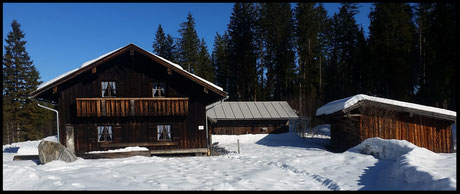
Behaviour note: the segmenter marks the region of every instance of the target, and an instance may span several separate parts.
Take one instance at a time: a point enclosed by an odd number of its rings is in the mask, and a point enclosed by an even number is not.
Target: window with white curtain
[[[153,97],[165,97],[166,89],[166,83],[164,82],[153,82]]]
[[[102,81],[101,83],[102,97],[116,97],[117,95],[116,82],[112,81]]]
[[[98,142],[111,142],[112,140],[112,126],[99,126],[97,127],[98,133]]]
[[[157,136],[158,140],[171,140],[171,125],[157,125]]]

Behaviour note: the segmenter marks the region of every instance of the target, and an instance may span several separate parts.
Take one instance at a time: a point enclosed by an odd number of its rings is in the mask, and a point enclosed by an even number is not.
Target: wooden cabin
[[[208,121],[209,119],[210,130],[212,134],[236,135],[244,134],[260,134],[289,132],[289,120],[297,119],[298,116],[286,101],[265,101],[261,102],[239,101],[237,102],[226,102],[218,103],[208,106],[207,111]]]
[[[209,153],[209,134],[206,128],[206,118],[205,107],[223,99],[228,95],[221,88],[193,74],[186,71],[180,66],[160,57],[133,44],[129,44],[83,64],[78,68],[68,72],[42,85],[35,91],[30,94],[31,98],[43,101],[53,102],[58,105],[60,134],[59,141],[77,153],[84,153],[92,151],[101,151],[133,146],[147,147],[152,154],[159,153]]]
[[[456,112],[438,108],[411,103],[376,97],[360,94],[328,103],[317,109],[316,116],[331,125],[331,148],[339,152],[344,151],[358,144],[367,138],[378,137],[385,139],[391,139],[406,140],[420,147],[423,147],[434,152],[442,152],[447,153],[453,151],[452,126],[456,120]]]

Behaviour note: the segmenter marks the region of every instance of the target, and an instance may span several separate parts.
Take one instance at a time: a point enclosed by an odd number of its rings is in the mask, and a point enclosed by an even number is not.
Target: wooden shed
[[[31,98],[52,102],[58,105],[60,134],[59,142],[78,153],[85,153],[91,151],[101,151],[133,146],[147,147],[152,154],[159,153],[207,153],[209,149],[209,134],[206,128],[206,119],[205,106],[224,99],[228,95],[221,88],[193,74],[186,71],[180,66],[141,48],[133,44],[129,44],[83,64],[79,67],[43,84],[35,91],[30,94]]]
[[[228,102],[218,103],[208,106],[207,110],[207,114],[210,125],[210,130],[212,134],[240,135],[241,134],[256,134],[275,133],[288,132],[289,128],[289,120],[297,119],[298,116],[286,101],[261,101],[257,102],[249,101],[237,101],[233,102]]]
[[[453,151],[452,126],[456,120],[456,112],[448,110],[417,104],[382,98],[361,94],[330,102],[317,109],[316,116],[325,122],[331,124],[331,148],[337,151],[344,151],[358,144],[367,138],[378,137],[385,139],[393,139],[406,140],[420,147],[423,147],[432,151],[448,153]]]

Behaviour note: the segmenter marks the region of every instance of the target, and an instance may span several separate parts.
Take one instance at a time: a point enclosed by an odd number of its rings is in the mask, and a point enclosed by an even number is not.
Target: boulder
[[[61,160],[67,162],[72,162],[76,160],[77,160],[77,158],[75,154],[74,154],[64,146],[61,144],[56,142],[46,141],[41,141],[39,145],[38,144],[39,159],[41,164],[45,164],[51,161],[56,160]]]

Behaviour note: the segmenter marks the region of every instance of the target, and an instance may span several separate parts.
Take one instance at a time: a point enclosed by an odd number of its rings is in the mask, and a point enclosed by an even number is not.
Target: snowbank
[[[226,155],[203,157],[151,157],[135,156],[126,158],[104,159],[79,159],[74,162],[53,161],[42,166],[32,161],[13,161],[13,157],[21,149],[26,150],[38,147],[39,141],[21,142],[3,146],[3,190],[10,190],[456,190],[456,154],[438,154],[415,146],[409,142],[396,140],[370,139],[344,153],[332,153],[320,147],[330,139],[314,138],[301,138],[292,133],[279,134],[231,135],[212,135],[212,140],[230,152]],[[240,142],[241,154],[236,153],[237,148],[236,143],[237,138]],[[57,140],[54,136],[46,140]],[[143,149],[132,147],[126,149]],[[361,152],[375,155],[361,154]]]
[[[57,136],[50,136],[40,140],[29,141],[14,143],[6,145],[3,145],[3,152],[10,152],[17,153],[17,155],[38,155],[38,146],[39,144],[42,140],[49,141],[57,142]]]
[[[405,140],[383,139],[377,137],[367,139],[358,145],[348,150],[348,152],[355,152],[363,154],[371,155],[380,160],[390,160],[394,161],[394,164],[390,166],[388,170],[391,177],[399,178],[408,184],[403,187],[407,189],[426,190],[456,190],[456,180],[450,177],[456,177],[456,163],[453,163],[454,160],[447,160],[452,162],[446,163],[446,156],[447,157],[453,157],[452,154],[443,154],[435,153],[427,149],[419,147]]]
[[[416,148],[418,147],[405,140],[386,139],[382,139],[377,137],[373,138],[369,138],[364,141],[358,145],[354,147],[347,150],[351,152],[356,152],[360,153],[374,156],[378,159],[389,160],[396,160],[403,155],[406,154]]]

